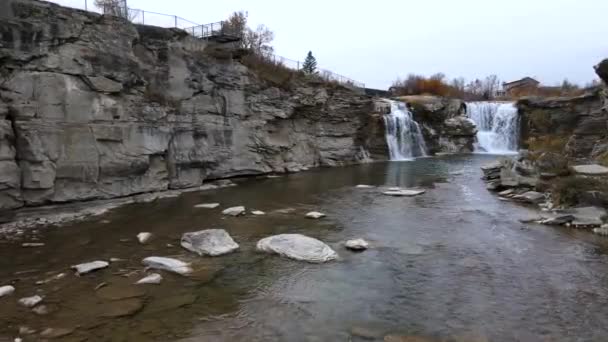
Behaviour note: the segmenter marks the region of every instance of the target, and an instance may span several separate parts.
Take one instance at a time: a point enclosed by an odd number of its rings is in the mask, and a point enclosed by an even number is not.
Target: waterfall
[[[386,131],[386,139],[389,150],[390,160],[396,161],[411,160],[415,157],[426,156],[426,147],[420,127],[413,119],[411,113],[403,102],[390,101],[391,107],[391,113],[384,116]]]
[[[466,104],[468,117],[473,120],[478,127],[476,152],[496,154],[508,154],[517,152],[519,136],[519,117],[514,103],[496,102],[470,102]]]

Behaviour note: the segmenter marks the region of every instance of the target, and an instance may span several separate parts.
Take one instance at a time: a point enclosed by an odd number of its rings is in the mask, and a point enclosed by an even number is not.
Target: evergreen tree
[[[302,69],[304,73],[309,74],[316,74],[317,70],[317,62],[311,51],[309,51],[307,56],[303,64],[303,65]]]

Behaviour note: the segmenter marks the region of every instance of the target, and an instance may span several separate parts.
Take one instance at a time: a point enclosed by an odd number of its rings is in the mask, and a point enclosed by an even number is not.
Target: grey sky
[[[565,78],[583,84],[596,78],[592,66],[608,55],[608,35],[608,0],[431,0],[417,1],[377,0],[373,1],[319,0],[298,1],[280,0],[228,0],[206,1],[182,0],[128,0],[130,7],[177,15],[199,23],[205,23],[222,20],[235,10],[247,10],[252,27],[263,23],[275,32],[275,49],[277,54],[289,58],[303,60],[308,50],[312,50],[318,60],[319,66],[363,82],[372,87],[386,88],[398,77],[413,73],[428,75],[442,71],[451,78],[461,76],[470,79],[494,73],[506,81],[526,76],[535,77],[544,84],[553,85]],[[59,3],[82,7],[85,0],[52,0]]]

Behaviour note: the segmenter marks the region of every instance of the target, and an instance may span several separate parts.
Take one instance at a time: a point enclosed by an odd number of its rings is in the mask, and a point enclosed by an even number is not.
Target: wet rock
[[[281,214],[290,214],[295,212],[297,210],[294,208],[286,208],[284,209],[279,209],[274,211],[274,213]]]
[[[142,232],[137,235],[137,238],[140,244],[145,244],[152,238],[152,234],[148,232]]]
[[[531,216],[519,219],[519,222],[527,224],[528,223],[534,223],[539,222],[543,220],[543,217],[536,215],[532,215],[534,216]]]
[[[48,338],[52,339],[57,338],[61,338],[70,335],[74,332],[74,329],[60,328],[47,328],[41,332],[40,336],[44,338]]]
[[[412,197],[420,195],[425,193],[427,191],[423,190],[404,189],[401,189],[397,190],[390,190],[382,193],[385,194],[383,195],[398,197]]]
[[[0,289],[0,298],[11,295],[15,292],[15,288],[12,286],[9,285],[5,286],[1,286]]]
[[[603,225],[602,227],[598,228],[594,228],[593,231],[595,234],[603,236],[608,236],[608,225]]]
[[[37,331],[33,329],[26,326],[21,326],[19,329],[19,335],[31,335],[36,333]]]
[[[140,285],[145,284],[159,285],[162,282],[163,278],[160,274],[155,273],[147,276],[141,279],[134,284]]]
[[[374,186],[370,185],[357,185],[356,188],[361,189],[370,189],[375,188]]]
[[[350,333],[352,336],[357,337],[362,339],[373,340],[377,340],[383,337],[383,333],[380,331],[364,327],[354,327],[350,329]]]
[[[600,176],[604,175],[608,175],[608,168],[600,165],[594,164],[590,164],[592,165],[582,165],[572,166],[571,168],[573,172],[581,175]]]
[[[203,204],[199,204],[194,206],[195,208],[202,209],[214,209],[219,207],[220,205],[220,203],[205,203]]]
[[[262,239],[257,244],[257,249],[260,251],[287,257],[296,260],[314,263],[322,263],[337,259],[338,257],[337,253],[324,243],[316,239],[298,234],[283,234]]]
[[[39,305],[32,309],[32,311],[36,314],[41,316],[48,315],[50,312],[49,308],[45,305]]]
[[[100,317],[109,318],[116,318],[132,316],[139,312],[143,307],[143,300],[136,298],[129,299],[100,304],[98,309],[100,310]]]
[[[362,239],[353,239],[345,242],[345,247],[348,249],[355,251],[363,251],[368,249],[369,248],[369,244],[366,240]]]
[[[96,292],[96,295],[100,298],[111,301],[127,299],[136,298],[144,296],[147,293],[142,288],[129,285],[115,285],[114,284],[103,287]]]
[[[602,217],[606,215],[606,210],[602,208],[596,207],[582,207],[568,210],[568,213],[572,214],[575,218],[575,220],[571,222],[572,227],[577,228],[596,228],[602,226],[603,222]]]
[[[164,270],[182,275],[188,275],[193,271],[189,263],[184,262],[176,259],[164,257],[148,257],[141,262],[146,266],[150,268],[155,269]]]
[[[235,217],[245,214],[246,210],[247,209],[243,206],[236,206],[238,207],[234,207],[228,208],[223,211],[222,210],[222,214]]]
[[[326,216],[324,213],[320,213],[320,212],[313,211],[306,214],[306,218],[313,219],[318,219],[322,218]]]
[[[37,305],[43,301],[42,297],[38,295],[34,295],[36,296],[26,297],[21,299],[17,302],[21,305],[28,308],[32,308]]]
[[[515,190],[513,189],[509,189],[498,193],[499,196],[506,197],[510,195],[514,194]]]
[[[513,196],[513,199],[516,200],[523,202],[529,203],[536,204],[543,202],[545,199],[545,195],[542,193],[537,192],[533,191],[529,191],[519,195]]]
[[[565,225],[570,223],[576,219],[573,215],[559,215],[561,216],[557,216],[544,219],[540,221],[541,224],[548,225],[552,225],[556,226]]]
[[[263,211],[255,210],[251,212],[252,215],[257,216],[262,216],[267,214]]]
[[[82,275],[95,271],[109,267],[109,263],[104,261],[95,261],[93,262],[85,263],[77,265],[72,266],[71,268],[75,270],[78,275]]]
[[[46,245],[43,243],[22,243],[22,247],[27,248],[33,248],[42,247]]]
[[[181,242],[182,247],[201,256],[219,256],[234,252],[240,247],[224,229],[210,229],[196,232],[185,233],[182,237]]]
[[[187,306],[194,304],[198,298],[195,294],[179,294],[177,295],[169,296],[158,298],[153,301],[149,305],[146,309],[144,313],[147,314],[155,314],[163,312],[171,311]]]

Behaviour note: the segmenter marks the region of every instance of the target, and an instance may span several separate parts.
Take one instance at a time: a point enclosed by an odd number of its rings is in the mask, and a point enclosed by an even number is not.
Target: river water
[[[274,179],[248,179],[233,188],[186,194],[178,198],[120,208],[104,216],[69,226],[27,233],[17,241],[0,241],[0,285],[11,283],[18,289],[13,296],[0,298],[0,338],[15,338],[23,325],[38,331],[51,327],[71,333],[57,340],[71,341],[364,341],[363,336],[382,340],[386,334],[409,336],[398,341],[608,341],[608,241],[581,231],[518,223],[518,219],[532,214],[530,209],[498,200],[484,188],[479,167],[494,158],[482,155],[419,159],[412,162],[368,164],[350,167],[315,170]],[[341,260],[316,266],[254,252],[256,240],[269,235],[288,232],[302,233],[325,241],[340,254]],[[239,253],[217,258],[200,258],[178,247],[181,233],[208,228],[225,228],[241,246]],[[165,273],[162,285],[137,287],[130,284],[142,277],[141,258],[152,256],[174,256],[194,262],[196,273],[189,278]],[[269,213],[264,217],[223,218],[218,210],[193,209],[194,204],[219,201],[223,207],[242,205]],[[427,188],[427,193],[416,198],[394,198],[381,195],[378,189],[355,189],[357,184]],[[109,268],[79,278],[68,271],[70,265],[87,261],[121,258],[126,261],[113,263]],[[16,304],[18,298],[41,294],[50,313],[40,316]],[[360,237],[369,240],[373,248],[363,253],[350,253],[340,246],[343,240]],[[139,245],[134,236],[141,231],[151,231],[156,237],[147,245]],[[311,209],[327,213],[327,219],[313,221],[302,218]],[[26,249],[20,244],[36,238],[45,243],[45,247]],[[34,283],[67,271],[67,277],[40,285]],[[40,340],[36,333],[23,341]]]

